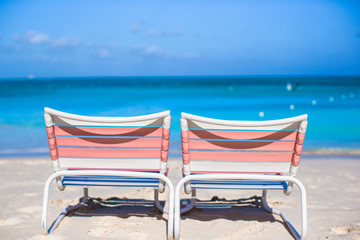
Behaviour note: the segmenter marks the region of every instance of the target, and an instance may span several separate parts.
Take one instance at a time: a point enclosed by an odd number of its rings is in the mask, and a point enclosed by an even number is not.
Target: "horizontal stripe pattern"
[[[192,160],[190,165],[192,173],[273,173],[271,174],[278,173],[282,173],[289,172],[290,167],[291,163],[289,162],[246,162],[224,161],[216,161],[196,160]]]
[[[115,158],[72,158],[60,157],[59,162],[62,170],[73,169],[77,169],[96,170],[100,169],[111,170],[136,171],[159,171],[160,163],[159,158],[140,158],[136,159],[128,158],[123,159]]]
[[[306,120],[306,115],[287,119],[283,119],[271,121],[228,121],[216,119],[211,119],[183,113],[181,122],[182,132],[182,143],[184,170],[184,175],[191,174],[236,174],[240,179],[196,180],[190,180],[190,187],[193,189],[256,189],[287,190],[287,183],[280,181],[275,182],[271,181],[249,180],[241,179],[241,174],[253,174],[268,175],[289,174],[294,154],[302,150],[297,146],[299,139],[300,124]]]
[[[294,151],[295,142],[270,142],[260,141],[256,142],[242,141],[226,141],[204,140],[189,140],[189,145],[190,149],[197,149],[220,150],[260,150],[265,151],[263,150],[274,151]]]
[[[163,118],[142,120],[138,121],[130,121],[132,122],[123,121],[119,122],[115,121],[111,122],[112,121],[99,121],[93,120],[95,121],[87,120],[81,120],[73,118],[59,117],[61,116],[52,115],[52,119],[54,124],[57,125],[69,125],[90,126],[122,126],[120,127],[129,126],[138,126],[140,127],[145,126],[149,127],[150,126],[162,126],[163,124]]]
[[[162,127],[144,127],[140,128],[134,127],[125,127],[75,126],[54,126],[56,144],[58,156],[61,158],[67,158],[67,167],[76,167],[71,164],[69,159],[80,158],[84,159],[79,161],[85,161],[84,158],[101,158],[101,163],[104,164],[106,158],[113,158],[126,159],[130,158],[139,159],[155,159],[159,162],[161,155],[161,151],[163,130]],[[133,160],[131,164],[134,165],[137,163]],[[155,168],[159,168],[159,164],[155,167]]]
[[[155,158],[160,160],[161,156],[162,139],[163,131],[162,127],[144,127],[140,128],[132,127],[115,127],[81,126],[54,126],[55,140],[57,147],[57,153],[60,158],[116,158],[123,159],[132,158],[136,159],[141,158]],[[132,164],[136,164],[134,161]]]
[[[190,162],[190,169],[192,173],[219,173],[229,173],[238,172],[247,173],[260,172],[264,174],[284,173],[289,172],[291,162],[293,158],[300,122],[280,122],[269,125],[255,122],[252,123],[239,121],[226,125],[217,123],[217,120],[199,121],[196,119],[187,119],[188,130],[182,133],[183,155],[185,164]]]
[[[168,170],[167,165],[167,153],[169,145],[170,125],[170,111],[155,114],[133,117],[93,117],[83,116],[65,113],[49,109],[45,109],[45,119],[52,159],[59,162],[54,162],[55,170],[83,171],[96,170],[105,172],[110,171],[125,171],[155,173],[167,175]],[[63,185],[96,186],[118,186],[141,187],[159,187],[159,180],[151,178],[123,177],[114,176],[64,176],[62,179]]]
[[[191,188],[198,189],[255,189],[253,190],[259,189],[278,190],[282,190],[287,189],[287,183],[285,182],[281,182],[259,181],[237,180],[232,180],[202,181],[196,181],[192,180],[190,184]]]
[[[125,187],[157,187],[160,185],[157,183],[136,183],[118,182],[105,183],[103,182],[87,182],[75,181],[77,182],[72,181],[68,181],[63,183],[63,185],[71,186],[69,185],[76,186],[99,186],[116,187],[120,186]]]
[[[58,146],[68,146],[91,147],[121,147],[125,148],[130,147],[138,147],[147,148],[152,147],[152,148],[156,147],[160,147],[162,143],[162,138],[100,138],[78,137],[56,137],[56,142]]]
[[[91,127],[69,126],[54,126],[55,135],[68,136],[111,136],[113,137],[118,136],[118,137],[122,136],[149,137],[162,137],[162,127],[133,127],[128,128],[124,127]]]
[[[268,126],[239,126],[225,125],[207,122],[196,121],[196,120],[191,119],[187,119],[188,124],[188,128],[197,129],[216,129],[223,130],[221,129],[242,130],[270,130],[280,131],[278,130],[285,131],[295,131],[299,129],[300,123],[301,122],[288,123],[284,124],[280,124]]]
[[[240,161],[253,162],[290,162],[292,157],[293,153],[283,152],[266,152],[268,153],[260,152],[212,152],[194,151],[190,151],[190,157],[191,161],[196,160],[205,160],[228,161],[237,161],[242,162]]]
[[[157,187],[159,184],[159,179],[147,178],[123,177],[119,176],[65,176],[61,182],[65,185],[76,185],[99,186],[124,186],[135,187],[140,186]]]
[[[58,148],[58,153],[59,157],[82,157],[87,158],[85,157],[106,158],[156,158],[160,159],[161,153],[161,149],[121,149],[101,148]]]
[[[211,130],[201,129],[203,130],[189,129],[189,139],[221,139],[254,140],[270,140],[277,141],[281,140],[292,141],[296,141],[297,131],[240,131],[233,131],[233,128],[231,131]]]

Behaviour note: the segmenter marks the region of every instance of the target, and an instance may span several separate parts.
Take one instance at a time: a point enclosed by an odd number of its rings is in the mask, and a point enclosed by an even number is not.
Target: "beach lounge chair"
[[[168,213],[168,237],[173,238],[173,203],[174,193],[173,185],[167,177],[168,167],[168,153],[171,117],[169,111],[162,112],[148,115],[132,117],[93,117],[76,115],[62,112],[45,107],[45,121],[53,168],[54,172],[47,180],[44,190],[42,221],[42,228],[48,234],[55,228],[69,211],[76,209],[85,204],[88,199],[88,186],[154,187],[155,206],[161,210]],[[47,216],[50,184],[56,178],[57,187],[62,191],[69,185],[84,187],[84,196],[79,204],[65,209],[54,222],[51,227],[47,230]],[[164,192],[166,185],[169,189],[169,202],[167,210],[162,207],[158,199],[158,192]]]
[[[258,189],[263,191],[261,200],[263,208],[269,212],[280,215],[291,232],[296,239],[305,239],[307,230],[306,192],[304,186],[296,177],[307,125],[307,114],[291,118],[269,121],[233,121],[213,119],[182,113],[181,124],[181,130],[183,158],[183,177],[178,183],[175,189],[174,239],[180,239],[180,214],[190,210],[194,206],[197,189]],[[283,212],[270,208],[266,201],[267,190],[283,190],[286,195],[290,195],[295,183],[301,191],[301,230],[300,234],[292,225]],[[185,193],[192,194],[191,202],[180,210],[180,192],[183,185]]]

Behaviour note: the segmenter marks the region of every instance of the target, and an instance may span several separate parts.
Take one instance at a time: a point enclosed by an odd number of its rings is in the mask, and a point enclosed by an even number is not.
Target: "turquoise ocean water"
[[[344,153],[360,149],[360,77],[253,77],[122,77],[120,78],[79,78],[34,79],[0,80],[0,157],[37,156],[48,156],[47,140],[43,116],[43,108],[48,107],[76,114],[98,116],[130,116],[146,114],[167,110],[171,110],[172,119],[170,157],[180,157],[180,113],[184,112],[214,118],[233,120],[269,120],[290,117],[302,114],[309,113],[309,122],[304,149],[308,151],[315,151],[321,149],[335,149]]]

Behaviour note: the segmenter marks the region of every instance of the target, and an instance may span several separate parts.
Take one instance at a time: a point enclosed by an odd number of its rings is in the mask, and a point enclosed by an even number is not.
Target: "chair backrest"
[[[200,173],[252,173],[275,174],[284,174],[289,173],[292,175],[296,175],[296,169],[299,163],[307,125],[307,115],[303,115],[291,118],[269,121],[233,121],[213,119],[182,113],[181,124],[181,131],[183,155],[183,170],[185,175]]]
[[[92,117],[76,115],[62,112],[45,107],[45,121],[46,125],[51,157],[55,171],[64,170],[114,170],[131,171],[160,172],[165,173],[167,168],[170,128],[171,117],[170,116],[170,111],[166,111],[148,115],[132,117]]]

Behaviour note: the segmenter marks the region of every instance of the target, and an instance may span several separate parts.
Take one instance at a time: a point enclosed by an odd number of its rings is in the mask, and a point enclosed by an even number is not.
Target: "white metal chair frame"
[[[58,216],[49,229],[47,227],[47,216],[49,196],[50,186],[54,179],[56,179],[57,187],[62,191],[66,188],[62,183],[62,177],[69,176],[107,176],[132,177],[154,179],[159,179],[159,187],[154,187],[154,194],[155,206],[162,211],[168,213],[167,239],[173,239],[173,231],[174,187],[172,183],[165,175],[167,168],[167,151],[164,155],[162,151],[161,158],[165,158],[166,162],[160,160],[160,153],[159,156],[159,165],[160,173],[153,173],[147,172],[107,170],[62,170],[58,160],[52,154],[54,172],[47,180],[44,189],[42,215],[41,225],[45,234],[51,233],[59,224],[64,217],[70,212],[86,204],[89,199],[88,192],[88,186],[84,186],[84,196],[79,204],[67,208]],[[47,127],[50,127],[54,125],[52,118],[54,116],[64,117],[68,119],[101,123],[118,123],[133,122],[159,118],[163,118],[163,128],[170,132],[170,124],[171,120],[169,111],[141,116],[131,117],[91,117],[72,114],[62,112],[48,108],[45,108],[45,122]],[[165,190],[163,182],[169,187],[168,208],[166,209],[160,204],[158,196],[159,191],[162,192]],[[49,141],[50,151],[54,150]]]
[[[304,185],[295,177],[297,172],[298,166],[291,165],[288,175],[273,175],[251,174],[202,174],[190,175],[191,169],[190,164],[183,164],[183,170],[184,176],[177,184],[175,189],[174,208],[175,206],[174,221],[174,239],[179,240],[180,238],[180,215],[185,212],[189,211],[193,208],[195,203],[196,189],[190,189],[190,180],[229,180],[231,179],[254,180],[280,182],[286,181],[288,183],[288,187],[284,192],[287,196],[291,193],[294,183],[299,188],[301,196],[301,230],[300,235],[298,232],[293,226],[283,212],[269,207],[266,200],[267,192],[266,188],[262,190],[262,205],[265,210],[280,216],[288,227],[292,234],[297,239],[305,239],[307,231],[307,214],[306,191]],[[206,118],[185,113],[182,113],[181,124],[182,131],[188,131],[188,124],[187,119],[194,120],[201,122],[236,127],[264,127],[282,124],[290,124],[295,122],[299,122],[299,133],[305,134],[307,125],[307,115],[304,115],[292,118],[269,121],[232,121]],[[188,205],[181,209],[180,208],[180,192],[183,185],[185,193],[191,193],[191,199]],[[299,161],[302,147],[302,142],[299,150],[294,149],[294,152],[297,156],[297,161]],[[240,185],[235,189],[241,189]],[[184,140],[183,142],[183,151],[184,149]]]

